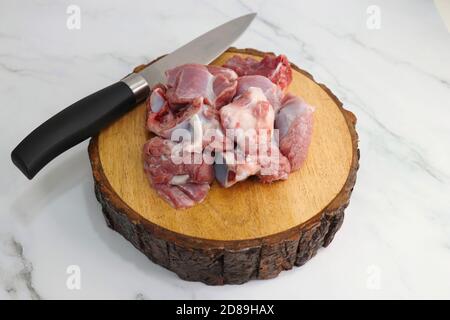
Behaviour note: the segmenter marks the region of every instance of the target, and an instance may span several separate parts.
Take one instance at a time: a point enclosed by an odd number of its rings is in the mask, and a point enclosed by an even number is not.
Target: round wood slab
[[[153,261],[178,274],[181,278],[215,285],[243,283],[251,279],[266,279],[275,277],[283,270],[302,265],[314,255],[320,247],[328,245],[341,225],[356,177],[359,155],[355,128],[356,118],[352,113],[343,109],[341,102],[323,85],[316,83],[311,75],[292,64],[293,70],[293,81],[288,90],[301,97],[315,107],[313,136],[306,162],[300,170],[290,175],[288,180],[267,185],[251,179],[224,190],[215,182],[205,201],[187,210],[175,210],[156,194],[150,186],[143,169],[142,146],[151,136],[145,129],[146,107],[142,104],[104,130],[90,141],[89,152],[94,177],[96,197],[101,204],[108,225],[121,234]],[[249,55],[260,59],[264,53],[251,49],[242,50],[231,48],[212,63],[220,66],[234,54]]]

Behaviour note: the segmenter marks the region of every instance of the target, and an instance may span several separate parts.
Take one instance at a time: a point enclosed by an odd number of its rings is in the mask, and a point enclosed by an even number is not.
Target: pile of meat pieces
[[[300,168],[306,157],[311,139],[314,109],[298,97],[286,92],[292,79],[292,71],[288,60],[284,55],[276,56],[267,55],[260,61],[235,55],[223,67],[192,64],[182,65],[166,72],[167,83],[155,86],[147,101],[148,115],[146,128],[156,135],[145,144],[143,151],[145,172],[153,188],[171,205],[176,208],[187,208],[199,203],[205,199],[212,183],[215,179],[224,187],[228,187],[251,176],[255,176],[264,183],[287,179],[290,173]]]

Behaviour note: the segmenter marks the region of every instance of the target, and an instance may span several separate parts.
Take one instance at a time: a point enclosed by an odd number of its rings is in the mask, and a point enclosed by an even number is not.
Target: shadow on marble
[[[57,165],[45,169],[32,181],[28,182],[29,186],[22,192],[18,194],[12,202],[11,209],[16,216],[25,224],[29,224],[40,215],[45,212],[46,207],[63,195],[67,193],[67,191],[80,184],[85,177],[91,174],[90,166],[87,160],[86,152],[85,148],[80,148],[73,153],[68,157],[66,156],[63,161],[59,161]]]
[[[98,235],[101,241],[116,255],[122,260],[132,264],[146,275],[154,279],[169,283],[176,286],[184,280],[179,279],[175,274],[154,263],[138,250],[127,240],[121,235],[108,227],[101,210],[101,205],[98,203],[94,193],[94,188],[93,181],[89,180],[83,188],[85,205],[88,211],[88,215],[94,230]]]

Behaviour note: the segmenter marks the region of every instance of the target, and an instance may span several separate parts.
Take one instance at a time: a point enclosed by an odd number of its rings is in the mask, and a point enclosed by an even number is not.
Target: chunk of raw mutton
[[[242,181],[253,175],[257,175],[259,179],[262,183],[271,183],[278,180],[286,180],[290,172],[290,164],[287,158],[281,154],[276,144],[273,144],[262,154],[259,149],[257,155],[245,154],[245,152],[238,147],[234,150],[221,153],[216,153],[216,161],[214,165],[215,175],[216,179],[223,187],[227,188],[240,181]]]
[[[290,166],[286,158],[280,153],[276,144],[272,142],[272,135],[274,123],[274,112],[262,89],[257,87],[250,87],[231,103],[223,107],[220,111],[220,115],[222,126],[226,131],[227,138],[236,141],[236,148],[216,154],[215,173],[217,179],[222,186],[228,187],[253,175],[257,174],[262,182],[271,182],[278,180],[286,179],[290,171]],[[234,130],[234,138],[229,137],[230,130]]]
[[[144,168],[146,172],[151,180],[152,184],[162,183],[167,184],[178,185],[188,183],[211,183],[214,179],[213,169],[211,164],[206,164],[202,157],[193,158],[199,156],[184,150],[180,144],[167,139],[163,139],[159,137],[152,137],[144,146],[143,155],[144,153]]]
[[[239,76],[254,75],[260,75],[268,78],[283,90],[288,87],[292,80],[292,70],[289,62],[286,56],[282,55],[277,56],[267,55],[260,61],[250,57],[243,58],[243,56],[235,55],[224,64],[224,67],[234,70]]]
[[[143,150],[144,170],[149,181],[161,197],[162,197],[175,208],[185,208],[190,207],[204,200],[214,179],[214,170],[212,164],[207,164],[203,159],[201,154],[197,154],[186,152],[176,143],[169,140],[158,137],[154,137],[144,145]]]
[[[188,183],[183,185],[173,185],[161,184],[153,185],[159,196],[160,196],[173,207],[177,209],[183,209],[191,207],[197,204],[202,202],[206,197],[208,193],[210,188],[210,184],[192,184]]]
[[[218,152],[216,154],[216,160],[214,164],[215,176],[220,185],[226,188],[230,187],[236,183],[244,180],[253,175],[257,174],[261,168],[256,156],[246,155],[244,151],[238,147],[232,151]]]
[[[189,120],[196,114],[202,110],[203,102],[203,98],[197,98],[190,103],[180,108],[172,108],[167,99],[165,87],[156,87],[147,100],[147,129],[152,132],[164,138],[170,138],[175,129],[189,129]]]
[[[274,140],[270,146],[267,151],[259,154],[259,160],[261,169],[258,173],[259,180],[263,183],[271,183],[278,180],[287,180],[288,177],[291,171],[291,166],[288,159],[281,153],[278,146]]]
[[[313,116],[314,108],[299,98],[291,94],[287,94],[282,102],[282,106],[275,119],[275,128],[279,130],[279,148],[283,155],[286,156],[290,163],[292,171],[298,170],[306,159],[311,141],[313,126]]]
[[[153,90],[147,101],[147,108],[148,112],[147,125],[148,130],[164,138],[178,141],[175,136],[180,134],[189,133],[192,141],[192,146],[203,148],[210,144],[215,143],[216,148],[220,141],[215,139],[221,138],[223,141],[223,137],[218,111],[212,107],[203,103],[202,98],[197,99],[192,103],[181,107],[173,108],[166,99],[164,87],[158,87]],[[174,131],[177,129],[185,129],[181,132]]]
[[[210,66],[206,66],[198,64],[185,64],[166,71],[167,83],[168,89],[166,93],[166,97],[170,104],[188,104],[200,97],[204,98],[205,103],[218,108],[230,102],[235,95],[238,75],[232,70],[221,67]]]
[[[261,89],[269,102],[272,106],[276,114],[279,109],[281,105],[281,101],[283,97],[283,93],[281,89],[266,77],[258,75],[251,75],[249,76],[243,76],[238,78],[238,84],[236,94],[238,96],[240,95],[251,87],[256,87]]]
[[[204,104],[201,111],[191,120],[191,125],[190,129],[192,133],[194,143],[193,144],[198,146],[200,140],[203,149],[207,147],[214,149],[223,150],[225,145],[224,136],[222,128],[219,117],[219,112],[214,108],[208,105]]]
[[[233,131],[237,138],[237,142],[244,151],[248,153],[248,148],[252,146],[252,143],[267,143],[271,140],[274,124],[274,110],[261,89],[256,87],[250,87],[229,104],[220,109],[220,117],[222,126],[226,133]]]
[[[261,89],[256,87],[251,87],[242,93],[231,103],[225,106],[220,109],[220,119],[227,138],[236,141],[236,148],[222,153],[217,153],[215,167],[216,177],[220,184],[225,187],[229,187],[239,181],[245,180],[246,178],[259,172],[260,166],[257,160],[258,150],[254,148],[259,143],[267,143],[271,138],[274,122],[274,112],[272,107]]]

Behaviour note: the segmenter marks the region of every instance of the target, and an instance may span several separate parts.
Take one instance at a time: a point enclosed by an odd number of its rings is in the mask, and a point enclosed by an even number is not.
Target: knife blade
[[[185,63],[195,63],[208,64],[227,49],[247,28],[257,14],[251,13],[234,19],[202,35],[137,73],[132,73],[116,83],[111,85],[84,98],[61,111],[35,129],[24,139],[18,145],[11,153],[11,160],[30,181],[42,168],[59,155],[69,149],[99,132],[102,128],[134,108],[137,104],[145,99],[148,95],[152,86],[165,80],[164,74],[166,70]]]
[[[257,14],[254,13],[245,15],[230,21],[202,35],[163,58],[139,72],[146,80],[150,84],[156,77],[156,73],[163,75],[165,71],[180,65],[180,61],[192,63],[207,64],[214,60],[219,55],[228,49],[230,43],[234,42],[250,24]]]

